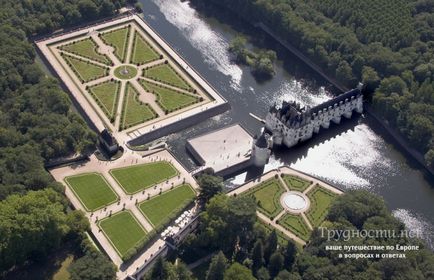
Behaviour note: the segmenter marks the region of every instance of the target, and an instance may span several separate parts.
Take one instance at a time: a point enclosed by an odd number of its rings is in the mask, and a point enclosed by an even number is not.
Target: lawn
[[[112,63],[108,56],[102,54],[97,51],[98,47],[96,43],[91,37],[85,39],[61,46],[60,45],[60,49],[66,51],[100,62],[109,65]]]
[[[128,83],[126,90],[127,91],[124,102],[122,114],[121,129],[125,129],[152,119],[158,116],[153,109],[148,104],[140,102],[138,98],[139,93]]]
[[[170,65],[166,64],[163,63],[152,67],[144,71],[144,76],[152,79],[158,81],[187,90],[191,90],[192,89],[190,85],[183,79],[182,79],[176,71]]]
[[[158,184],[178,175],[179,173],[177,169],[169,162],[165,161],[158,161],[149,163],[132,166],[110,170],[110,173],[124,190],[128,194],[133,194],[140,191]]]
[[[108,73],[109,69],[89,62],[83,61],[74,57],[66,55],[63,55],[63,57],[81,81],[83,83],[103,77],[108,75]]]
[[[195,196],[195,193],[189,184],[184,184],[174,189],[161,194],[143,202],[139,206],[142,212],[147,218],[154,226],[154,227],[158,227],[168,222],[172,219],[176,217],[179,213],[186,205],[192,201]]]
[[[259,211],[263,213],[270,218],[274,218],[278,214],[284,209],[280,203],[280,199],[281,195],[286,191],[278,179],[272,179],[268,180],[249,190],[243,195],[253,195],[256,199]]]
[[[65,181],[72,190],[87,211],[94,211],[105,206],[110,204],[118,200],[118,196],[112,189],[108,183],[102,175],[97,173],[87,173],[74,176],[66,177]]]
[[[311,231],[303,219],[304,218],[300,215],[295,215],[287,213],[288,214],[283,215],[279,220],[279,224],[299,237],[305,241],[309,240],[311,233]]]
[[[134,64],[142,64],[150,62],[159,59],[160,55],[153,47],[146,42],[144,38],[140,35],[139,35],[136,30],[134,41],[133,54],[132,52],[131,63]]]
[[[157,102],[163,110],[164,110],[168,113],[181,109],[197,102],[198,101],[198,97],[187,94],[181,93],[168,88],[153,84],[142,79],[139,80],[139,81],[146,91],[151,92],[157,96]]]
[[[283,180],[289,189],[292,190],[302,192],[308,188],[311,184],[312,183],[308,181],[301,178],[297,176],[284,174],[282,177]]]
[[[130,211],[122,211],[100,221],[98,225],[103,231],[121,257],[125,255],[128,250],[136,246],[141,240],[145,238],[147,233],[143,227],[139,223]]]
[[[128,41],[130,30],[130,28],[131,27],[127,26],[122,28],[104,33],[101,35],[101,39],[108,45],[112,46],[114,49],[114,53],[117,58],[122,62],[125,62],[127,50]]]
[[[114,81],[109,81],[94,86],[88,89],[90,93],[91,93],[93,97],[109,119],[114,121],[114,116],[115,116],[118,99],[119,98],[120,82]]]
[[[309,209],[306,215],[309,220],[314,227],[318,227],[324,220],[328,212],[328,210],[337,195],[323,188],[318,185],[316,185],[312,190],[307,193],[307,195],[310,200],[311,204]]]

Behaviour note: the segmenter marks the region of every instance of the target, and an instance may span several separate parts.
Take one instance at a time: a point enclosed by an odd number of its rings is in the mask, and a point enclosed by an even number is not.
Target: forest
[[[252,197],[245,196],[229,197],[218,188],[219,180],[213,177],[201,177],[199,181],[201,188],[201,197],[204,209],[200,216],[198,231],[187,236],[178,250],[172,251],[166,261],[158,260],[152,269],[143,279],[148,280],[202,279],[211,280],[267,280],[271,279],[284,280],[356,279],[360,280],[377,279],[431,279],[434,274],[434,254],[421,240],[400,235],[390,238],[382,236],[370,237],[356,236],[346,239],[342,238],[328,239],[321,229],[315,229],[309,242],[303,249],[292,241],[281,239],[276,232],[266,228],[256,215],[256,203]],[[365,191],[347,191],[335,201],[330,210],[323,227],[331,229],[358,231],[379,229],[399,232],[404,229],[404,225],[392,216],[385,203],[380,197]],[[419,250],[407,251],[405,259],[387,258],[357,259],[339,257],[341,251],[326,250],[326,246],[347,245],[391,246],[395,248],[396,244],[403,246],[419,246]],[[210,254],[214,255],[201,269],[190,271],[185,265]],[[400,253],[396,250],[370,251],[370,253]],[[365,251],[354,251],[358,253]]]
[[[359,81],[363,83],[368,91],[373,92],[373,106],[376,112],[398,131],[407,138],[410,144],[423,154],[428,165],[434,166],[434,0],[369,0],[363,1],[349,0],[309,0],[305,1],[295,0],[193,0],[199,5],[205,6],[213,4],[230,10],[251,23],[263,22],[319,65],[329,74],[335,77],[343,84],[350,88],[356,86]]]
[[[71,275],[76,279],[85,279],[77,273],[104,275],[99,279],[112,279],[115,275],[115,269],[109,260],[90,245],[84,233],[88,228],[88,223],[81,212],[70,211],[61,186],[56,183],[44,168],[44,163],[52,159],[77,153],[85,153],[94,148],[96,137],[83,120],[71,107],[71,102],[67,95],[61,88],[57,80],[44,73],[39,63],[35,61],[36,53],[32,42],[34,38],[59,29],[114,15],[119,7],[136,2],[123,0],[61,0],[19,1],[5,0],[1,2],[0,23],[0,107],[0,279],[6,272],[35,261],[42,263],[48,255],[69,243],[77,244],[76,261],[73,261]],[[86,258],[94,259],[93,266],[87,264]]]

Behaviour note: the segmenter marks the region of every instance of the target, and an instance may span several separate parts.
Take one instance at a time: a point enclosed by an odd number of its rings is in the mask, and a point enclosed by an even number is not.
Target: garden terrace
[[[144,77],[176,87],[186,90],[191,91],[193,90],[191,86],[186,82],[165,60],[165,63],[160,64],[146,68],[143,73]]]
[[[243,195],[253,196],[257,202],[258,210],[262,212],[270,218],[270,219],[274,219],[275,216],[280,213],[284,209],[280,203],[280,197],[285,191],[285,190],[281,183],[278,179],[273,178],[266,181],[260,184],[254,188],[250,190]]]
[[[110,170],[110,173],[117,182],[123,189],[127,194],[133,194],[143,190],[154,186],[178,175],[179,175],[179,171],[169,162],[165,161],[159,161],[138,165]]]
[[[109,217],[102,220],[98,222],[98,225],[112,245],[116,250],[120,257],[124,257],[128,251],[135,248],[142,240],[146,238],[147,232],[140,224],[134,216],[130,211],[126,210],[114,214]]]
[[[99,35],[99,36],[103,41],[106,44],[113,47],[114,49],[114,54],[121,62],[125,63],[128,47],[128,42],[131,30],[131,26],[129,25],[124,27],[106,32]]]
[[[86,39],[71,42],[67,44],[60,46],[59,49],[86,58],[108,65],[112,65],[112,62],[108,56],[99,52],[97,43],[91,38],[84,38]]]
[[[89,82],[106,76],[109,74],[109,69],[82,59],[78,58],[62,53],[62,56],[68,65],[76,75],[79,80],[83,83]]]
[[[114,118],[116,113],[117,106],[120,93],[120,88],[121,84],[117,81],[110,81],[105,82],[101,83],[88,88],[88,90],[97,103],[110,120],[112,122],[114,122]]]
[[[129,82],[125,90],[126,91],[125,96],[120,126],[120,130],[126,129],[135,125],[155,118],[159,115],[155,112],[150,105],[139,100],[139,94]]]
[[[90,120],[99,131],[110,130],[119,143],[132,142],[137,138],[148,134],[152,137],[173,132],[181,128],[183,123],[190,124],[192,119],[199,122],[220,112],[225,106],[226,101],[190,67],[186,63],[177,53],[136,15],[105,21],[100,24],[63,33],[37,42],[37,46],[69,90],[86,118]],[[114,89],[109,81],[120,83],[113,97]],[[203,115],[199,118],[191,118],[196,115]],[[146,84],[148,91],[140,84]],[[172,125],[179,122],[181,125]]]
[[[283,180],[289,189],[301,192],[305,191],[312,183],[311,181],[308,181],[301,178],[300,177],[286,174],[283,174],[282,177]]]
[[[83,207],[88,211],[94,211],[116,202],[118,200],[118,196],[113,190],[106,180],[101,174],[95,173],[85,173],[87,174],[82,174],[65,178],[65,181],[74,193],[79,200]]]
[[[136,32],[134,34],[133,45],[133,49],[130,63],[138,65],[142,65],[159,59],[163,56],[157,52],[141,35]]]
[[[152,224],[157,230],[164,227],[178,216],[186,206],[194,200],[195,196],[195,192],[189,184],[182,184],[184,185],[178,186],[173,189],[163,193],[148,200],[143,201],[139,206],[140,209],[145,216]]]
[[[282,225],[285,228],[289,230],[305,241],[309,240],[311,233],[311,231],[305,222],[301,215],[297,215],[289,213],[285,214],[278,220],[278,224]]]
[[[159,85],[154,84],[144,80],[140,79],[140,83],[146,91],[150,92],[156,95],[158,104],[167,114],[184,108],[200,101],[199,97],[188,94]]]
[[[329,209],[333,201],[337,195],[326,189],[316,184],[315,187],[307,193],[307,197],[311,200],[311,206],[307,212],[307,217],[311,223],[313,225],[317,227],[321,225],[321,224],[325,219],[327,215]]]

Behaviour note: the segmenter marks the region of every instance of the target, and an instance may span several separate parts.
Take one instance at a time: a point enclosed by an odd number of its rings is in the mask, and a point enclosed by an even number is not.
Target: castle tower
[[[261,135],[253,142],[251,159],[253,164],[254,165],[258,167],[262,167],[266,164],[267,164],[271,154],[270,146],[272,145],[270,135],[269,135],[265,133],[261,133]]]

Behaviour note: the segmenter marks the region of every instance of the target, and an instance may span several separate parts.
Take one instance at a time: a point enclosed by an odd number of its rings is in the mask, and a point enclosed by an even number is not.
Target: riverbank
[[[273,32],[271,28],[260,22],[253,22],[240,16],[222,5],[218,5],[218,8],[224,10],[228,13],[248,24],[252,27],[256,29],[257,33],[261,33],[279,44],[319,75],[339,90],[344,92],[348,89],[334,78],[326,74],[324,70],[300,51],[294,46]],[[380,127],[384,128],[383,133],[385,133],[392,138],[395,145],[399,150],[416,162],[421,169],[431,178],[434,178],[434,169],[427,164],[422,154],[411,146],[405,138],[395,129],[389,126],[386,121],[381,118],[373,109],[366,105],[367,108],[366,113],[372,117]],[[206,8],[202,6],[201,8]]]

